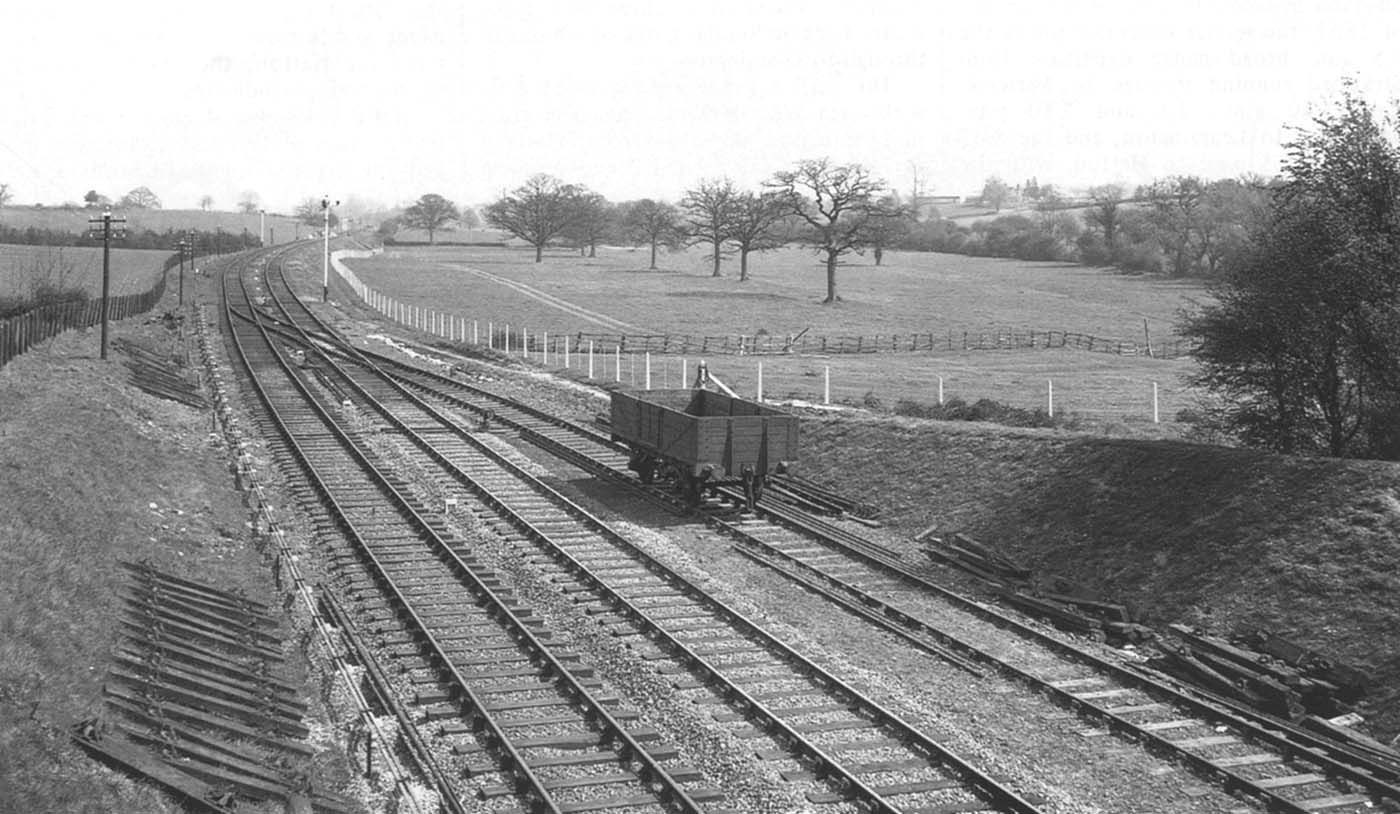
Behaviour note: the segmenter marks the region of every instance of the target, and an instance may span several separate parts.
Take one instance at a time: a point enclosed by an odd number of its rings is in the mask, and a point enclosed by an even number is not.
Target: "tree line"
[[[1254,176],[1213,180],[1188,175],[1163,178],[1130,190],[1118,183],[1091,187],[1085,199],[1069,201],[1049,184],[1040,186],[1032,178],[1018,193],[1027,211],[979,220],[967,226],[935,215],[913,225],[897,246],[902,249],[1034,260],[1071,262],[1114,267],[1131,272],[1163,273],[1175,277],[1218,278],[1227,258],[1244,250],[1247,237],[1266,214],[1274,181]],[[1018,194],[997,177],[987,179],[982,195],[973,202],[998,210]]]
[[[699,245],[707,247],[713,277],[721,276],[725,259],[738,256],[740,281],[748,280],[750,255],[795,242],[813,247],[822,257],[826,266],[827,303],[837,302],[837,269],[847,255],[873,249],[876,265],[882,262],[884,250],[896,244],[914,218],[914,209],[902,205],[885,183],[860,164],[837,164],[826,158],[798,161],[793,169],[775,172],[758,190],[743,189],[727,178],[701,179],[675,203],[647,198],[615,203],[586,186],[538,173],[484,208],[485,222],[531,245],[537,263],[543,260],[545,247],[562,244],[577,249],[583,256],[595,256],[599,243],[624,241],[650,248],[650,269],[656,269],[659,250]],[[437,193],[423,195],[398,217],[380,225],[380,237],[391,238],[402,225],[426,230],[432,243],[436,232],[464,218],[454,203]]]
[[[129,229],[122,240],[113,243],[114,248],[163,250],[174,251],[181,240],[191,240],[198,253],[230,253],[261,245],[257,237],[245,230],[240,233],[227,232],[220,229],[212,231],[167,229],[160,232],[149,229]],[[40,245],[59,247],[102,247],[102,241],[82,233],[35,227],[18,228],[0,224],[0,244]]]

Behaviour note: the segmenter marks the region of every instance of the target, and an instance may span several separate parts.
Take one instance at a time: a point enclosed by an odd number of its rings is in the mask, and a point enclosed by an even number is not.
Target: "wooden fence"
[[[71,302],[42,306],[5,320],[0,320],[0,367],[37,344],[69,329],[90,327],[101,322],[102,301],[99,297],[80,302]],[[147,292],[109,298],[109,321],[119,320],[150,310],[163,296],[165,289],[165,275]]]
[[[923,332],[867,336],[748,336],[740,335],[699,337],[669,334],[635,335],[580,332],[571,336],[579,348],[591,341],[598,347],[619,347],[624,351],[685,354],[773,355],[780,354],[846,354],[898,352],[1016,349],[1070,348],[1121,355],[1170,359],[1190,355],[1192,344],[1177,338],[1150,345],[1065,331],[1024,331],[1002,330],[988,332],[950,331],[943,333]]]
[[[590,341],[598,351],[688,355],[853,354],[887,352],[1068,348],[1127,356],[1147,356],[1158,359],[1173,359],[1189,355],[1195,346],[1177,337],[1149,344],[1073,332],[1018,330],[923,332],[867,336],[830,336],[803,334],[784,336],[762,335],[695,336],[679,334],[553,333],[527,333],[519,327],[511,328],[495,320],[483,321],[398,302],[366,286],[340,259],[374,256],[378,250],[332,252],[331,264],[364,302],[400,324],[456,340],[484,341],[494,348],[541,351],[547,348],[549,353],[562,353],[565,336],[573,349],[584,350]]]

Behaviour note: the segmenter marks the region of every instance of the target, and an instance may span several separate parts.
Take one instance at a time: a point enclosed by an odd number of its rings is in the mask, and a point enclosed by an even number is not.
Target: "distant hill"
[[[212,232],[220,230],[235,234],[241,233],[246,229],[250,235],[257,237],[260,215],[221,211],[158,209],[113,209],[113,215],[127,218],[127,229],[160,231],[189,229]],[[35,228],[84,234],[88,228],[88,219],[102,215],[101,209],[73,209],[54,207],[8,206],[0,208],[0,224],[18,229]],[[264,219],[270,234],[269,242],[284,242],[297,236],[306,237],[314,230],[288,215],[268,213]]]

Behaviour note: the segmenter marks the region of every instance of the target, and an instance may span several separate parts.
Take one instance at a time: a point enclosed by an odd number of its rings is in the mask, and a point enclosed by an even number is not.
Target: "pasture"
[[[526,328],[531,334],[600,333],[719,335],[785,335],[870,336],[995,332],[999,329],[1068,331],[1141,342],[1145,323],[1155,343],[1169,339],[1181,308],[1208,296],[1202,287],[1081,266],[922,253],[887,253],[882,267],[859,255],[838,270],[839,303],[824,306],[825,270],[813,252],[792,248],[750,257],[750,281],[737,281],[737,260],[726,261],[721,278],[710,277],[707,257],[700,248],[661,256],[658,271],[647,271],[648,251],[622,248],[600,249],[596,259],[553,251],[537,266],[529,249],[443,248],[390,249],[376,258],[347,261],[365,284],[397,300],[476,321],[483,336],[488,322]],[[947,398],[990,398],[1024,408],[1045,407],[1047,380],[1055,381],[1056,413],[1072,412],[1099,424],[1150,421],[1152,381],[1158,382],[1160,414],[1165,422],[1195,400],[1179,380],[1192,363],[1073,350],[964,351],[956,350],[820,356],[721,357],[709,359],[713,371],[744,394],[756,392],[759,362],[763,364],[765,396],[820,401],[829,367],[832,402],[936,401],[939,376]],[[680,359],[653,358],[653,386],[677,385],[681,374]],[[595,348],[595,377],[618,378],[611,348]],[[622,357],[622,382],[644,384],[645,359]]]
[[[94,296],[100,296],[102,277],[102,248],[33,246],[0,244],[0,297],[26,297],[35,285],[47,283],[66,288],[81,288]],[[146,292],[159,280],[165,260],[171,256],[171,252],[159,250],[129,250],[113,248],[110,254],[110,292],[113,296]]]

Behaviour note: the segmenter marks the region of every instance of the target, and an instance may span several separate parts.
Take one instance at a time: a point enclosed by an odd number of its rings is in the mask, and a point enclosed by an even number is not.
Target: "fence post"
[[[1154,380],[1152,383],[1152,410],[1153,422],[1154,424],[1159,423],[1159,412],[1158,383]]]
[[[1047,380],[1047,413],[1049,417],[1054,418],[1054,396],[1053,381],[1048,379]]]
[[[621,356],[621,344],[615,344],[615,382],[620,383],[621,381],[621,372],[620,368]]]
[[[588,339],[588,352],[587,375],[589,380],[594,379],[594,343],[592,339]]]
[[[566,334],[563,337],[563,350],[564,360],[563,365],[566,370],[570,368],[570,336]]]
[[[649,391],[652,389],[651,384],[651,352],[646,350],[644,361],[644,375],[645,389]]]
[[[543,365],[548,366],[549,350],[549,336],[546,330],[542,335],[542,355],[541,360]]]
[[[830,405],[830,370],[829,366],[824,366],[824,373],[823,396],[823,405]]]
[[[763,366],[761,362],[759,362],[757,369],[756,401],[761,402],[763,401]]]

